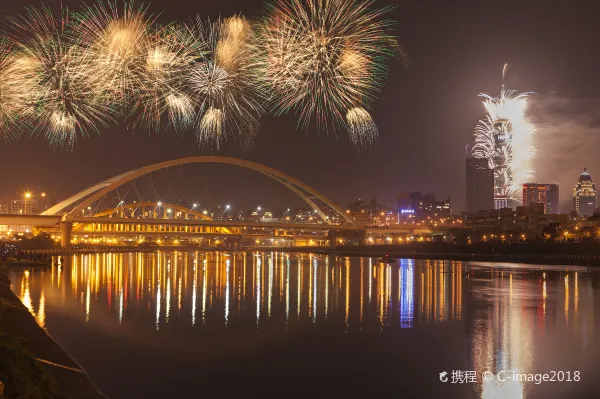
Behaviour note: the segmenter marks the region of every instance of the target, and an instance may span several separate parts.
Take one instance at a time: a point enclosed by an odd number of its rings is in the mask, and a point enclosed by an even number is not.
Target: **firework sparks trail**
[[[23,64],[24,59],[19,58],[15,53],[11,52],[13,45],[6,40],[0,39],[0,137],[5,140],[10,141],[18,137],[17,130],[17,121],[19,116],[26,112],[26,99],[27,93],[31,93],[31,87],[26,86],[30,81],[23,78],[26,73],[26,69]]]
[[[503,84],[501,95],[495,98],[484,94],[480,94],[484,99],[483,103],[488,115],[479,122],[475,129],[475,144],[472,150],[473,157],[487,159],[490,167],[494,169],[495,191],[495,197],[511,199],[518,202],[522,201],[521,190],[523,185],[533,178],[534,172],[531,168],[531,161],[535,154],[533,143],[534,127],[526,119],[527,98],[531,93],[519,93],[510,90],[506,91]]]
[[[349,130],[354,143],[366,143],[372,135],[372,123],[356,123],[357,109],[361,109],[360,116],[364,117],[367,112],[365,108],[373,101],[386,74],[385,59],[399,50],[397,43],[390,33],[392,22],[382,19],[391,8],[375,9],[373,0],[278,0],[268,6],[267,15],[260,28],[260,40],[264,53],[260,60],[261,77],[264,84],[272,94],[274,112],[278,115],[294,110],[299,118],[299,124],[307,128],[313,120],[319,129],[326,129],[331,125],[335,131],[337,126]]]
[[[349,110],[347,114],[347,122],[349,129],[349,134],[351,142],[358,148],[363,148],[371,145],[373,141],[377,138],[378,130],[369,113],[361,107],[356,107]]]

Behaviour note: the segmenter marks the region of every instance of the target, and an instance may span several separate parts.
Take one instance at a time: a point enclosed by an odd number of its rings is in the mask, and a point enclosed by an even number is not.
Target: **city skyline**
[[[533,5],[520,8],[517,16],[510,2],[492,18],[514,22],[514,28],[504,36],[494,35],[494,24],[485,25],[498,52],[484,59],[479,45],[484,39],[474,34],[480,27],[476,21],[470,29],[453,33],[452,39],[444,37],[441,32],[452,27],[446,15],[453,12],[449,6],[439,5],[428,14],[425,6],[412,3],[398,5],[391,17],[398,21],[397,34],[411,57],[412,65],[406,67],[398,62],[390,62],[390,73],[372,115],[380,130],[380,139],[363,152],[358,152],[348,141],[337,139],[332,131],[327,135],[297,130],[294,117],[264,118],[254,148],[249,152],[242,151],[231,142],[217,154],[247,158],[276,168],[322,189],[336,202],[343,204],[354,198],[375,196],[384,204],[393,205],[399,192],[408,191],[436,192],[440,196],[451,196],[456,210],[466,209],[464,182],[464,145],[470,142],[475,124],[485,114],[477,93],[498,91],[498,68],[508,61],[512,68],[506,88],[516,87],[538,93],[531,99],[533,111],[545,110],[549,98],[589,99],[595,87],[580,76],[589,76],[595,61],[571,56],[570,38],[580,37],[591,28],[585,6],[569,11],[584,19],[572,26],[562,18],[562,10],[554,6],[544,7],[541,11]],[[135,167],[187,155],[209,154],[198,149],[190,135],[180,138],[171,131],[157,135],[140,129],[134,133],[122,127],[103,130],[101,135],[80,140],[74,152],[54,152],[38,139],[3,145],[5,155],[0,161],[1,170],[10,170],[0,195],[5,196],[29,186],[52,185],[61,198],[91,183]],[[584,162],[591,171],[599,168],[592,157],[580,152],[565,160],[568,154],[560,154],[560,169],[552,160],[558,143],[537,125],[538,150],[535,181],[556,182],[568,188]],[[256,15],[260,2],[243,2],[225,1],[218,5],[206,5],[206,15],[229,15],[242,11],[251,18]],[[159,19],[183,19],[197,11],[195,4],[184,3],[177,10],[163,2],[153,2],[151,10],[165,10]],[[460,17],[468,20],[491,5],[475,5]],[[243,183],[244,177],[228,171],[217,171],[225,180]],[[565,189],[562,193],[561,209],[569,210],[571,199]],[[544,12],[545,21],[525,22],[533,12]],[[457,47],[431,46],[433,40],[451,40]],[[411,22],[415,16],[428,16],[427,23],[417,27]],[[289,151],[312,154],[309,160],[287,156]],[[6,13],[14,15],[22,11],[21,5],[6,7]],[[216,201],[225,200],[230,194],[215,192]],[[252,192],[248,202],[266,202]],[[522,43],[513,39],[523,34],[530,39]],[[211,180],[205,182],[217,188],[219,179]],[[569,69],[574,62],[578,77]],[[61,182],[59,177],[67,174],[70,179]],[[446,67],[439,67],[440,59],[447,63]],[[274,191],[271,187],[265,187],[265,194]],[[564,120],[569,120],[569,115],[561,114]],[[574,143],[581,139],[573,134]],[[382,1],[381,6],[394,3]],[[66,1],[65,6],[78,3]],[[569,103],[577,109],[576,101]]]

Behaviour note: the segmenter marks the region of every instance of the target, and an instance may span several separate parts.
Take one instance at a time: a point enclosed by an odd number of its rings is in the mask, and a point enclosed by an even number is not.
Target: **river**
[[[342,257],[274,252],[244,253],[160,252],[148,253],[75,255],[64,260],[64,264],[43,270],[11,270],[12,289],[46,331],[85,369],[97,386],[112,399],[224,397],[285,397],[312,396],[380,398],[404,397],[485,398],[598,398],[600,361],[600,274],[583,268],[401,259],[386,265],[374,258]]]

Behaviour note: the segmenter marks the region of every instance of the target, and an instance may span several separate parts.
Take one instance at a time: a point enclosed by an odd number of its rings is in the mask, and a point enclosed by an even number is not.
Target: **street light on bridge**
[[[227,206],[226,204],[223,212],[221,216],[221,219],[223,219],[225,215],[225,213],[231,209],[231,207],[228,203]]]
[[[32,193],[28,191],[24,193],[24,199],[25,197],[24,204],[24,208],[22,211],[23,214],[28,214],[27,210],[29,201],[32,197]],[[33,214],[33,212],[30,213]]]

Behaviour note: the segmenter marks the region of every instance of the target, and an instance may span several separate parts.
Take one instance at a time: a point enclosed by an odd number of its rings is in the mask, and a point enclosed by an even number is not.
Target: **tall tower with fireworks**
[[[528,93],[519,94],[512,90],[505,90],[505,80],[508,64],[505,64],[503,72],[501,92],[499,97],[494,97],[484,94],[479,95],[484,98],[483,103],[487,112],[486,117],[479,121],[475,129],[475,143],[472,150],[473,157],[487,159],[490,168],[494,170],[494,204],[496,209],[510,207],[522,200],[522,184],[530,180],[533,176],[533,172],[530,168],[530,163],[535,151],[532,144],[533,127],[526,120],[525,115]]]

